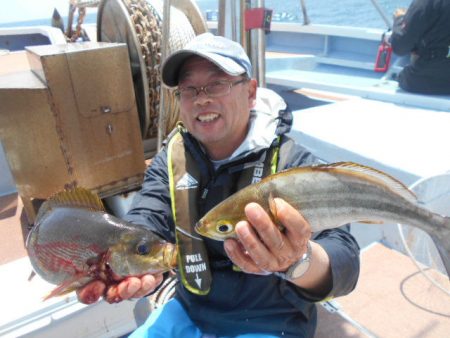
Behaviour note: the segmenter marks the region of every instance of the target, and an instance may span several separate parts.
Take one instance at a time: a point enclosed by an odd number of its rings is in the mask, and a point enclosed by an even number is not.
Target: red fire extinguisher
[[[380,45],[379,46],[378,50],[375,64],[374,69],[375,72],[385,72],[388,70],[392,54],[392,48],[390,44],[385,40],[385,34],[383,33]]]

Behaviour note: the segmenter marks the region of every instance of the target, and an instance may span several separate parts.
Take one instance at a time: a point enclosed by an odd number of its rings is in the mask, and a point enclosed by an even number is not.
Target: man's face
[[[216,160],[225,158],[231,155],[236,148],[241,144],[247,133],[250,111],[254,104],[256,96],[256,80],[249,80],[232,86],[229,94],[218,97],[210,97],[203,91],[193,98],[180,97],[180,115],[185,126],[192,135],[203,144],[211,158]],[[240,80],[244,76],[231,76],[225,73],[212,63],[203,58],[195,56],[188,59],[181,68],[179,82],[179,89],[190,87],[195,87],[199,88],[219,81],[225,80],[233,82]]]

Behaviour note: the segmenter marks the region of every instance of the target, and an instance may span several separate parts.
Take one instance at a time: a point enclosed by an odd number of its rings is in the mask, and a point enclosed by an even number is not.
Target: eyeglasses
[[[201,87],[194,87],[192,86],[179,88],[175,93],[178,97],[187,100],[191,100],[195,98],[203,91],[208,97],[218,97],[227,95],[231,92],[231,88],[234,86],[249,80],[248,78],[243,78],[235,82],[227,80],[221,80],[213,82]]]

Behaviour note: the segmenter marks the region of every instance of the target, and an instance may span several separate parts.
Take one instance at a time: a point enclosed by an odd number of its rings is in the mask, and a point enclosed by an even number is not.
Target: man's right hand
[[[148,274],[140,277],[129,277],[116,284],[109,286],[105,293],[106,286],[104,282],[97,280],[93,281],[81,288],[77,290],[77,297],[80,302],[86,304],[91,304],[97,301],[105,294],[105,300],[109,303],[117,303],[125,299],[140,298],[145,296],[153,291],[163,280],[163,274],[154,275]]]

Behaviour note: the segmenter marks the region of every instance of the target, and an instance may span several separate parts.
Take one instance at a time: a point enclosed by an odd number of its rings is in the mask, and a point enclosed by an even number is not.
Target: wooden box
[[[125,44],[100,43],[80,43],[29,47],[26,52],[31,70],[21,70],[0,75],[0,136],[19,194],[23,199],[29,221],[33,223],[35,214],[30,202],[34,199],[46,199],[55,193],[67,188],[76,186],[88,188],[98,193],[103,197],[133,189],[141,184],[145,168],[142,141],[127,49]]]

